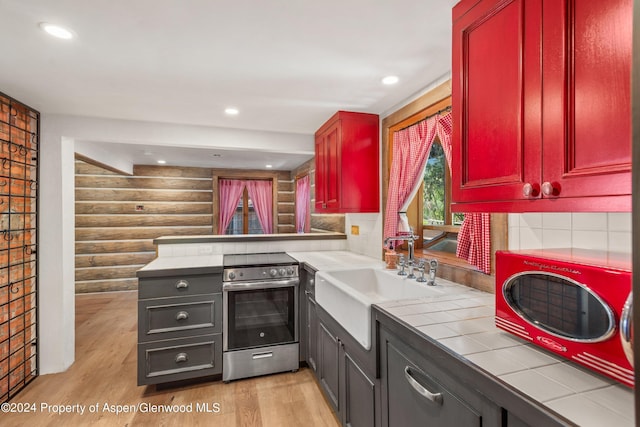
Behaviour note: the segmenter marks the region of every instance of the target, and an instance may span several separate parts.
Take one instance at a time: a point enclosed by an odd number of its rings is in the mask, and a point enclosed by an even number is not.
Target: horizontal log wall
[[[152,166],[135,166],[133,176],[124,176],[81,161],[76,161],[76,201],[75,205],[76,215],[76,293],[137,289],[136,271],[156,257],[153,239],[165,235],[195,235],[212,234],[212,174],[209,168],[183,168]]]
[[[214,193],[214,178],[221,177],[240,179],[272,179],[276,187],[274,204],[277,208],[276,217],[277,232],[284,233],[295,232],[295,206],[294,183],[290,172],[270,172],[160,166],[134,166],[133,176],[125,176],[82,161],[76,161],[75,219],[76,223],[76,293],[137,289],[136,271],[156,257],[153,239],[168,235],[209,235],[217,225],[217,198]]]

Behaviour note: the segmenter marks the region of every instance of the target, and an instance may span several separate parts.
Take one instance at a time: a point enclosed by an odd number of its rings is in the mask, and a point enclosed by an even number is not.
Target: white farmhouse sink
[[[413,279],[408,279],[404,276],[398,276],[396,271],[382,268],[368,268],[360,268],[320,271],[316,275],[315,297],[318,304],[336,320],[368,351],[371,347],[371,304],[389,301],[416,298],[441,294],[442,292],[438,287],[428,286]]]

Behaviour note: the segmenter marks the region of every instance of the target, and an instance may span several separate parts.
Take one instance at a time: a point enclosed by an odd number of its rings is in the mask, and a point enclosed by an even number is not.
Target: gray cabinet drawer
[[[151,384],[181,380],[218,374],[222,373],[222,345],[221,334],[216,334],[187,338],[138,344],[138,385]]]
[[[148,300],[139,300],[138,305],[138,320],[139,332],[138,341],[142,342],[183,337],[188,336],[209,334],[222,332],[222,294],[201,295],[190,297],[152,299]]]
[[[139,299],[157,298],[183,296],[217,293],[222,292],[222,277],[221,273],[214,273],[216,274],[175,276],[160,278],[138,278],[138,295]]]

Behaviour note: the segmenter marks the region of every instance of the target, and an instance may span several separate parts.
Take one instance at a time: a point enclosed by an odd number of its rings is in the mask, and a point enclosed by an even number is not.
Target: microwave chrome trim
[[[532,326],[546,333],[559,338],[574,342],[583,343],[593,343],[605,341],[614,336],[617,325],[613,309],[598,295],[587,286],[568,277],[560,274],[536,270],[529,270],[516,273],[507,278],[502,285],[502,295],[508,307],[522,319]],[[571,283],[582,288],[589,294],[604,308],[608,321],[608,327],[605,333],[598,337],[594,338],[577,338],[559,334],[544,327],[541,323],[537,323],[528,318],[520,309],[512,304],[512,299],[509,292],[514,285],[514,280],[520,276],[532,275],[531,274],[552,276]]]
[[[625,355],[632,367],[634,366],[633,337],[633,290],[627,298],[623,307],[620,322],[620,338]]]

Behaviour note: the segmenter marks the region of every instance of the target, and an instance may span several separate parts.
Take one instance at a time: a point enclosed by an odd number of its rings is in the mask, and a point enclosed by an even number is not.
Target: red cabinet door
[[[373,114],[339,111],[324,124],[316,133],[315,145],[316,149],[315,211],[321,213],[358,213],[379,211],[379,117]]]
[[[543,189],[555,192],[550,196],[571,197],[631,195],[631,104],[632,0],[546,0],[544,7],[544,55],[543,94],[544,144]]]
[[[455,211],[629,211],[631,207],[631,104],[632,0],[463,0],[453,9],[453,72],[452,87],[454,119],[452,193]]]
[[[315,203],[317,211],[334,211],[338,209],[340,205],[341,161],[341,123],[339,119],[324,131],[316,135],[315,149],[316,155],[316,192]]]
[[[542,0],[484,0],[479,2],[463,1],[453,9],[453,63],[454,75],[452,84],[454,129],[452,154],[454,171],[452,175],[452,198],[456,202],[498,201],[524,199],[523,189],[527,183],[539,183],[541,168],[541,34]]]

